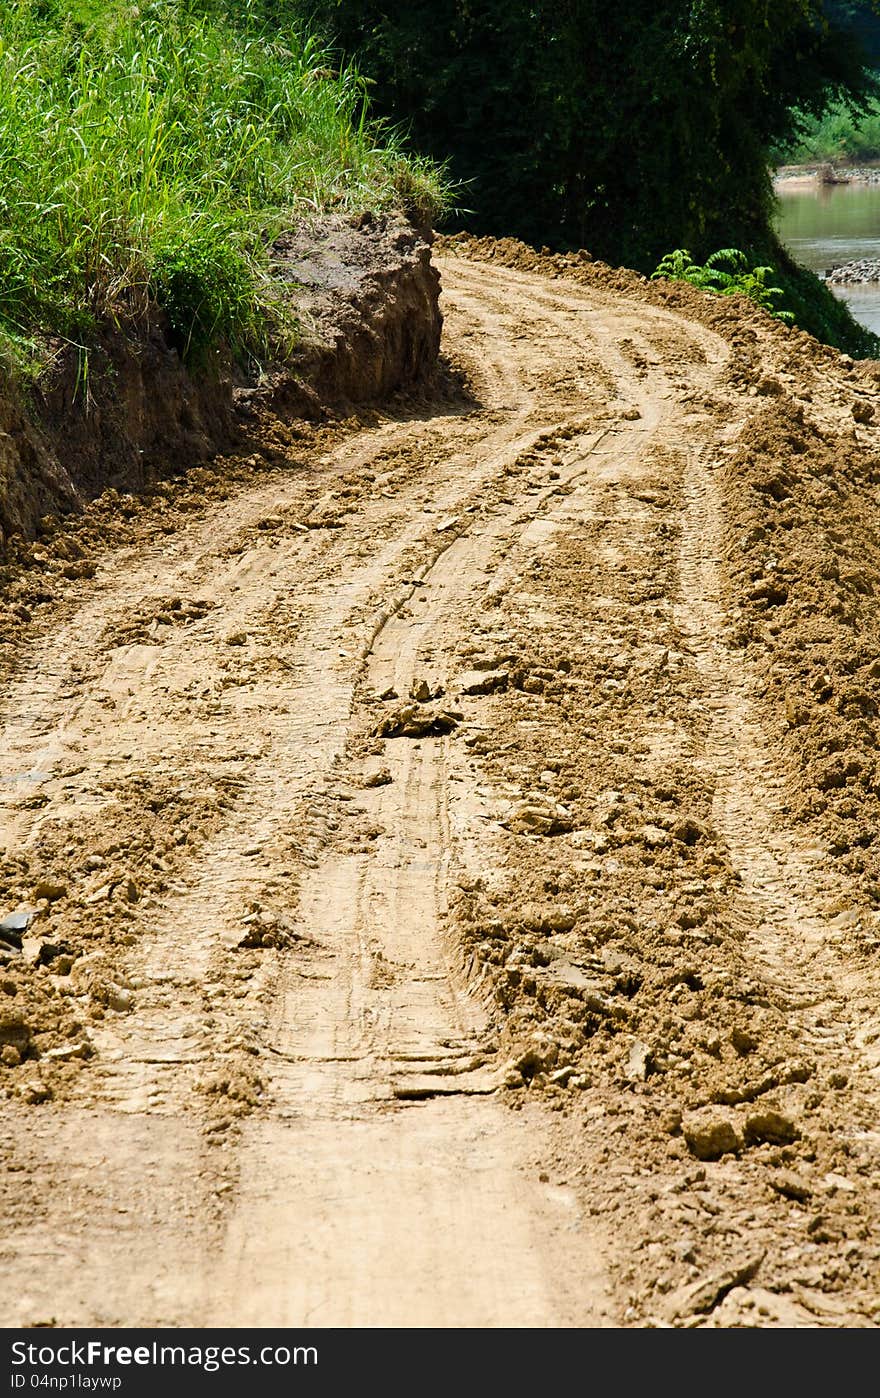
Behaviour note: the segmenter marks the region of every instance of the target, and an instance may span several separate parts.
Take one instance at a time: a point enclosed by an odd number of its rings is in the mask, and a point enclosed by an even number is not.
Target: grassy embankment
[[[267,270],[270,240],[291,216],[310,211],[402,208],[418,217],[432,217],[444,203],[443,179],[431,164],[404,155],[394,133],[369,122],[363,84],[355,68],[333,71],[324,50],[304,29],[271,31],[261,26],[258,0],[239,0],[233,5],[180,0],[138,4],[115,0],[22,0],[0,7],[0,354],[8,367],[40,364],[52,336],[84,343],[101,321],[134,330],[159,303],[182,352],[197,357],[222,340],[238,353],[261,352],[280,325]]]

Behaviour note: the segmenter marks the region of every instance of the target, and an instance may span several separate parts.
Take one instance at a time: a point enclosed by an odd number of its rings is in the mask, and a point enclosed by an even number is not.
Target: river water
[[[833,266],[865,257],[880,258],[880,185],[839,185],[833,186],[788,182],[778,182],[779,209],[776,224],[779,235],[797,261],[822,275]],[[880,335],[880,283],[832,288],[849,305],[855,318]]]

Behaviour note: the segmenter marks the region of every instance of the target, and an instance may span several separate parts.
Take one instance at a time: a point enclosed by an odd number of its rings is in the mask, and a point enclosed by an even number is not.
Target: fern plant
[[[709,256],[704,264],[696,263],[688,249],[677,249],[665,255],[652,275],[652,279],[667,279],[687,282],[703,290],[722,295],[743,294],[774,317],[787,323],[793,323],[794,317],[792,313],[779,307],[776,303],[784,294],[783,289],[768,282],[768,278],[774,276],[774,269],[769,266],[749,267],[747,255],[739,249],[728,248],[718,250]]]

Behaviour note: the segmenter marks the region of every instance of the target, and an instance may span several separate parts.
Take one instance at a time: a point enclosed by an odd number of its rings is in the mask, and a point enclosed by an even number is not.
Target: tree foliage
[[[833,99],[860,106],[877,86],[852,25],[853,11],[867,13],[872,6],[801,0],[626,0],[609,7],[606,0],[408,0],[406,5],[379,0],[316,0],[308,7],[343,52],[356,54],[373,82],[376,107],[407,127],[419,151],[450,162],[452,176],[460,181],[467,225],[481,232],[516,234],[536,243],[583,245],[602,256],[649,270],[668,247],[691,246],[700,257],[719,245],[760,246],[767,238],[771,199],[765,151],[791,137],[802,114],[822,113]]]

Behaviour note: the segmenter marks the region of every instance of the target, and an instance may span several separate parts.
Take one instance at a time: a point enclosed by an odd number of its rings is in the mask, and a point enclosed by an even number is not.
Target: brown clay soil
[[[106,494],[77,521],[20,548],[4,574],[1,914],[25,914],[0,936],[0,1072],[3,1177],[0,1286],[4,1325],[253,1325],[873,1327],[880,1316],[880,975],[880,717],[880,462],[876,365],[853,363],[742,303],[648,283],[579,258],[544,258],[515,244],[453,240],[441,247],[447,388],[432,399],[323,428],[265,420],[263,455],[216,461],[137,499]]]

